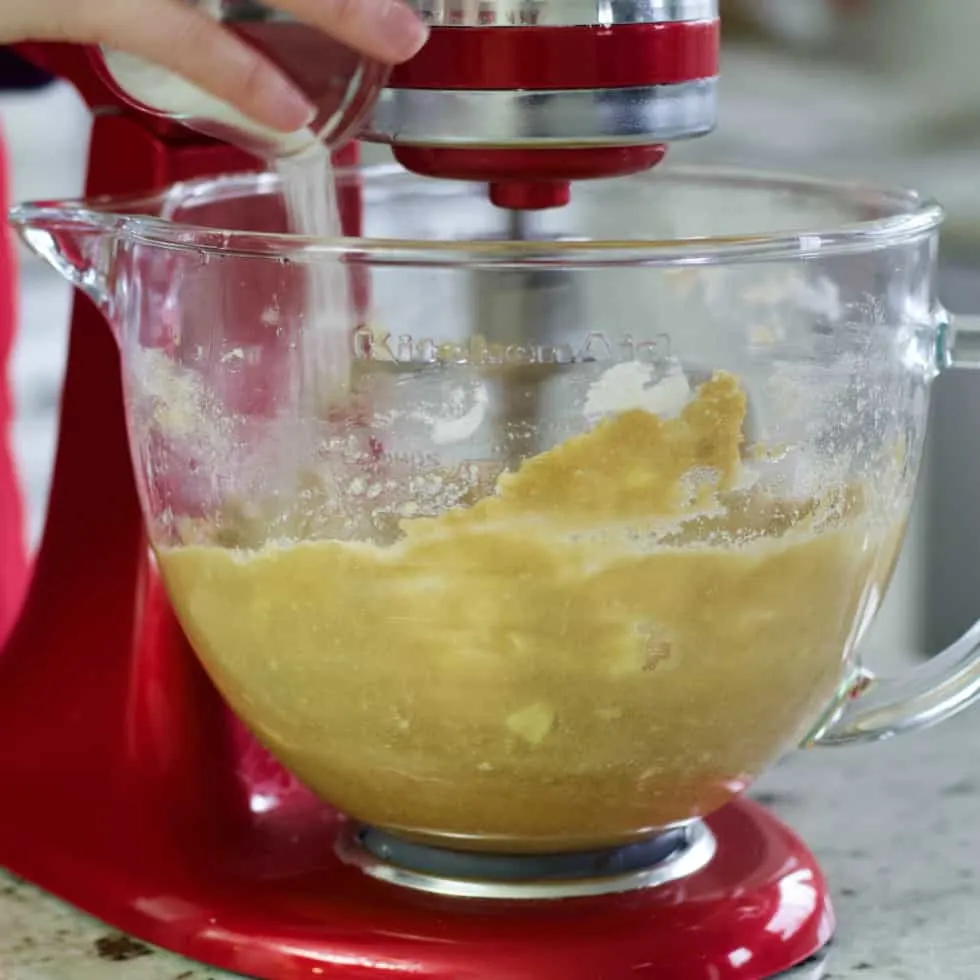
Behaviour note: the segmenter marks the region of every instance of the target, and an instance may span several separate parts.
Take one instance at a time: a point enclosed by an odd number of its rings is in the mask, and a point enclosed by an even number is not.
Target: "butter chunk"
[[[552,729],[555,721],[555,710],[545,702],[536,702],[516,711],[507,718],[506,725],[509,730],[529,744],[534,745],[540,744]]]

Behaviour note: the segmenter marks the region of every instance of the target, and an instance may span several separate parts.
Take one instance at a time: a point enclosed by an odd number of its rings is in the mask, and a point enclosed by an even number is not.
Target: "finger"
[[[387,63],[399,63],[407,60],[416,54],[426,41],[428,30],[416,12],[402,0],[267,0],[270,4],[321,30],[354,49],[368,56]]]
[[[149,11],[150,4],[135,4],[128,0],[103,0],[88,27],[93,37],[83,39],[109,46],[153,62],[173,72],[234,107],[259,123],[284,132],[291,132],[308,125],[317,110],[299,89],[264,56],[206,15],[179,0],[157,0]]]

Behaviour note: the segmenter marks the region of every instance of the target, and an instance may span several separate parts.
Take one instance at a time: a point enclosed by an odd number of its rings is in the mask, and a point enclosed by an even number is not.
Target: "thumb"
[[[283,132],[292,132],[308,124],[315,114],[316,108],[295,85],[267,58],[210,17],[181,0],[156,0],[152,3],[134,3],[130,0],[97,0],[87,15],[83,38],[68,28],[73,40],[103,44],[154,63],[176,74],[234,107],[257,122]]]

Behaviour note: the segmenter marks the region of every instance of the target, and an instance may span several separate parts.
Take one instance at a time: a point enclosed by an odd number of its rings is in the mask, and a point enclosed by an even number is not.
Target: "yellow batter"
[[[737,488],[745,399],[736,379],[721,373],[702,386],[677,419],[664,420],[638,409],[613,416],[500,478],[496,492],[468,508],[401,522],[403,535],[393,546],[323,540],[244,549],[188,544],[159,552],[160,566],[180,619],[202,659],[230,703],[269,748],[313,789],[358,819],[418,836],[453,835],[456,846],[550,850],[621,842],[649,829],[710,811],[729,799],[794,741],[836,694],[855,621],[896,548],[898,535],[873,536],[860,493],[846,492],[791,503]]]

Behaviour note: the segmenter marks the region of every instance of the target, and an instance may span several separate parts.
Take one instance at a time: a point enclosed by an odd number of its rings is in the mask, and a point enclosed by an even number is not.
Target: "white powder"
[[[618,364],[603,372],[600,378],[589,387],[584,412],[587,419],[594,420],[610,414],[640,409],[664,418],[670,418],[680,413],[691,397],[691,386],[685,374],[676,373],[654,383],[655,366],[636,361],[630,361]]]
[[[307,266],[307,292],[299,348],[300,409],[315,418],[327,407],[342,401],[348,390],[353,356],[352,343],[354,316],[347,268],[338,256],[319,256]],[[309,238],[338,241],[342,236],[336,185],[330,152],[324,145],[317,143],[315,147],[301,154],[279,160],[277,166],[293,232]]]
[[[485,386],[479,385],[472,395],[472,404],[462,415],[446,415],[441,417],[425,419],[431,424],[431,439],[435,445],[445,445],[462,442],[474,436],[482,425],[489,406],[489,395]],[[450,408],[463,405],[467,398],[466,392],[458,388],[450,397]]]
[[[272,148],[283,155],[299,152],[314,140],[315,135],[309,127],[287,134],[259,124],[229,104],[173,73],[141,58],[103,47],[102,54],[108,71],[121,89],[149,108],[187,123],[206,121],[212,125],[202,127],[213,135],[215,126],[222,127],[228,132],[241,134],[255,143]],[[197,0],[197,6],[216,20],[221,20],[222,0]]]

